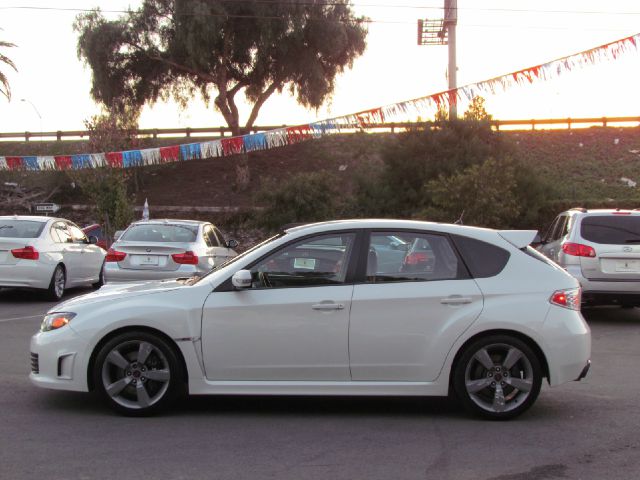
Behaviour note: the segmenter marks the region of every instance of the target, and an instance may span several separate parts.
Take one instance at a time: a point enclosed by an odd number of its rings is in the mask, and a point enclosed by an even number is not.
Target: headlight
[[[63,327],[69,323],[76,315],[75,313],[67,312],[60,312],[51,314],[45,316],[42,322],[40,329],[41,332],[45,332],[58,329]]]

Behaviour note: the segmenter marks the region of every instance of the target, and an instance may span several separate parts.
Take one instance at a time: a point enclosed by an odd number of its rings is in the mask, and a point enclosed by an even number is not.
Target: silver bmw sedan
[[[219,229],[210,223],[201,221],[163,219],[140,221],[133,223],[126,229],[109,250],[106,257],[105,274],[107,283],[167,279],[202,275],[237,255],[233,249],[239,244],[234,240],[226,241]]]

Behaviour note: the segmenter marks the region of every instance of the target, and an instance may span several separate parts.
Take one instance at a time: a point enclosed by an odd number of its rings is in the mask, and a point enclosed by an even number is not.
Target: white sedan
[[[544,377],[553,387],[585,376],[590,363],[590,331],[580,312],[580,289],[576,280],[530,247],[536,231],[499,231],[462,226],[410,221],[378,220],[355,220],[320,223],[288,229],[200,278],[109,286],[51,308],[31,341],[32,383],[47,388],[80,391],[97,390],[108,404],[125,415],[145,415],[163,409],[185,390],[192,394],[392,395],[443,396],[454,393],[469,410],[486,417],[500,419],[516,416],[529,408],[538,396]],[[392,236],[401,240],[398,245],[428,244],[418,262],[408,248],[394,266],[388,257],[380,263],[375,246]]]
[[[106,252],[95,244],[98,240],[93,238],[89,240],[78,226],[65,219],[40,216],[0,216],[0,287],[39,289],[45,292],[50,300],[60,300],[66,288],[84,285],[92,285],[98,289],[104,282],[104,261]]]

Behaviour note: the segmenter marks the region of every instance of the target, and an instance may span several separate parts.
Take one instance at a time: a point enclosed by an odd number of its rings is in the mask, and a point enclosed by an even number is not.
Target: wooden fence
[[[492,120],[493,127],[497,130],[505,129],[518,130],[552,127],[556,128],[564,126],[568,129],[583,126],[601,126],[605,127],[613,125],[640,123],[640,116],[634,117],[609,117],[575,118],[537,119],[513,120]],[[161,136],[182,137],[189,138],[194,135],[199,136],[222,137],[231,135],[231,130],[227,127],[215,127],[193,128],[185,128],[149,129],[137,129],[137,136],[157,138]],[[38,132],[16,132],[0,133],[0,140],[28,141],[32,139],[43,139],[54,138],[59,141],[72,138],[88,138],[91,133],[87,130],[74,130],[70,131]],[[408,122],[394,122],[396,123],[368,124],[345,129],[345,133],[358,131],[363,129],[369,131],[384,131],[391,132],[424,126],[424,123]],[[261,132],[286,127],[285,125],[277,126],[254,126],[249,133]]]

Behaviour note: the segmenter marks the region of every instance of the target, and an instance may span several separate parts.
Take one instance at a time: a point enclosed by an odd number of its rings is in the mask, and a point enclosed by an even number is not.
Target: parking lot
[[[0,479],[132,478],[209,479],[275,478],[280,479],[439,479],[466,480],[623,479],[636,478],[640,469],[640,368],[640,309],[600,308],[583,312],[593,331],[592,369],[585,380],[551,389],[545,386],[535,406],[520,418],[507,422],[491,422],[475,419],[446,399],[388,398],[191,397],[163,416],[138,419],[119,417],[104,407],[92,395],[40,390],[29,384],[29,337],[37,330],[43,313],[52,306],[33,294],[5,290],[0,292],[0,409]],[[89,290],[69,291],[67,298]]]

